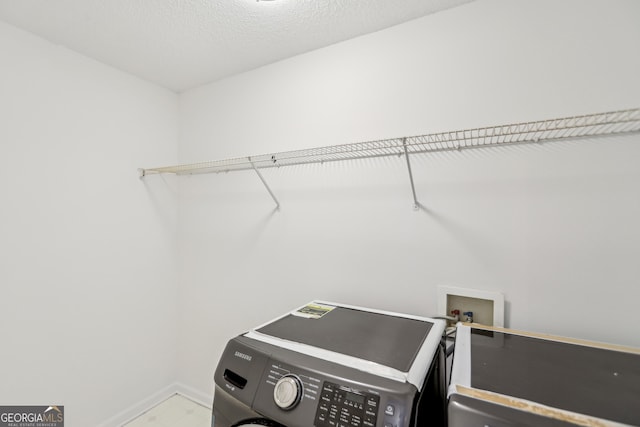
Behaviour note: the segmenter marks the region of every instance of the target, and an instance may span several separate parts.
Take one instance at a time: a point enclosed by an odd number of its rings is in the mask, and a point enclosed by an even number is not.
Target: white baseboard
[[[213,393],[205,393],[200,391],[181,383],[175,383],[176,389],[176,393],[181,395],[197,403],[210,409],[212,408],[213,397]]]
[[[178,394],[208,408],[212,408],[213,395],[205,393],[180,383],[173,383],[150,396],[134,404],[98,425],[98,427],[120,427],[136,418],[164,401],[174,395]]]

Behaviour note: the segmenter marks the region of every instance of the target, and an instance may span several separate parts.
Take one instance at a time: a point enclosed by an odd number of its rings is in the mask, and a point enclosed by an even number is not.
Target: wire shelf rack
[[[139,169],[141,177],[151,174],[166,173],[182,175],[187,174],[216,173],[244,170],[255,170],[276,167],[391,156],[405,156],[428,153],[541,142],[555,140],[627,133],[640,131],[640,108],[545,120],[438,133],[422,135],[304,149],[228,159],[170,166]]]

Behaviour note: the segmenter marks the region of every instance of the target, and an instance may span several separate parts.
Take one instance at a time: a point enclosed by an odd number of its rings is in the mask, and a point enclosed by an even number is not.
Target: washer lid
[[[389,378],[410,382],[420,389],[444,330],[444,321],[333,303],[315,301],[249,332],[246,336],[331,361]]]

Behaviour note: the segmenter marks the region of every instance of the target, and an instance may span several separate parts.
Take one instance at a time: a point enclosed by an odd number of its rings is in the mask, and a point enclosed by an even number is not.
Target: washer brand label
[[[0,427],[64,427],[64,406],[58,405],[56,406],[0,406]]]
[[[239,351],[235,351],[234,355],[239,358],[243,359],[250,362],[252,360],[252,356],[245,354]]]

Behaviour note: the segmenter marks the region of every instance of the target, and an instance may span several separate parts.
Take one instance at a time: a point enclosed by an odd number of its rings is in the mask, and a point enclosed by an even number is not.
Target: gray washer
[[[215,391],[212,427],[225,427],[258,425],[300,427],[384,427],[443,426],[445,414],[444,354],[440,341],[444,328],[444,321],[377,311],[363,308],[333,304],[333,309],[319,318],[306,318],[290,313],[229,341],[215,372]],[[274,401],[274,389],[281,383],[287,396],[298,385],[299,399],[287,399],[287,405],[295,400],[291,407],[281,408]],[[427,354],[426,366],[416,369]],[[407,374],[401,380],[396,373]]]

